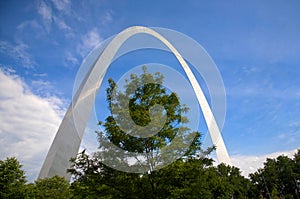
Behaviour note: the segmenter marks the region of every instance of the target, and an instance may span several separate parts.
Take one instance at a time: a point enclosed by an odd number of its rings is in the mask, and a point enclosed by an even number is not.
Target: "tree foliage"
[[[0,198],[24,198],[26,180],[25,173],[21,168],[22,166],[19,162],[15,157],[9,157],[5,160],[0,160]]]
[[[254,191],[256,197],[261,196],[265,198],[300,198],[300,179],[299,160],[300,150],[298,150],[293,159],[283,155],[279,156],[275,159],[268,158],[264,164],[264,167],[252,174],[250,174],[250,178],[252,182]]]
[[[39,179],[34,182],[35,183],[26,184],[27,181],[24,170],[21,170],[22,166],[19,162],[15,157],[9,157],[5,160],[0,160],[0,198],[7,199],[18,199],[18,198],[22,199],[27,198],[25,199],[37,198],[41,199],[48,198],[55,198],[60,199],[71,198],[71,193],[70,186],[69,182],[64,179],[63,177],[55,176],[51,178]]]
[[[179,102],[178,96],[174,93],[170,93],[162,86],[163,80],[163,75],[157,72],[153,75],[147,72],[146,67],[142,68],[144,73],[139,76],[132,74],[126,84],[124,92],[116,92],[117,86],[113,80],[109,78],[109,87],[107,90],[107,100],[111,111],[111,115],[107,117],[104,124],[105,132],[98,132],[99,143],[103,141],[102,137],[107,137],[112,144],[123,150],[136,153],[143,154],[148,166],[151,171],[158,165],[162,164],[166,157],[162,157],[160,152],[163,148],[168,151],[170,157],[184,155],[185,151],[181,150],[183,144],[189,141],[190,133],[189,128],[185,125],[189,120],[183,115],[188,111],[187,107]],[[142,133],[146,133],[150,132],[153,136],[142,137],[136,133],[141,131],[139,127],[146,127],[148,124],[149,128],[144,128]],[[170,141],[176,136],[177,142],[172,145]],[[127,108],[129,110],[130,120],[126,119]],[[196,152],[198,144],[193,151],[189,151],[189,155]],[[166,111],[155,109],[158,105]],[[165,117],[165,122],[161,126],[161,120]],[[99,145],[103,155],[105,149]],[[120,122],[123,123],[123,130],[120,126]],[[127,158],[123,156],[123,161]],[[193,135],[200,134],[195,132]],[[123,131],[125,127],[126,132]],[[156,114],[158,116],[152,116]]]
[[[95,197],[104,198],[211,198],[228,198],[232,196],[244,196],[247,192],[247,183],[250,182],[240,175],[240,171],[236,168],[224,165],[220,165],[218,168],[212,167],[212,160],[206,157],[213,148],[206,151],[202,151],[200,140],[201,136],[199,132],[192,133],[193,139],[189,147],[183,152],[179,149],[188,141],[190,130],[186,125],[189,119],[183,116],[188,111],[188,107],[179,103],[178,96],[174,93],[168,93],[165,88],[161,86],[163,82],[163,76],[159,73],[149,74],[144,66],[144,73],[139,76],[133,74],[127,82],[125,86],[125,91],[115,93],[116,84],[111,78],[109,81],[109,87],[107,90],[107,100],[110,107],[115,106],[117,108],[108,116],[103,124],[106,132],[97,132],[100,144],[99,151],[91,155],[87,155],[84,151],[73,159],[73,167],[69,170],[75,177],[72,189],[76,191],[75,197],[80,198],[91,198]],[[103,137],[107,137],[112,143],[123,150],[147,154],[144,158],[149,166],[149,170],[141,174],[121,172],[113,169],[103,164],[103,160],[111,156],[105,156],[105,149],[100,146],[103,141]],[[145,126],[152,121],[150,108],[159,103],[165,109],[167,119],[160,131],[155,135],[144,138],[131,135],[123,131],[116,120],[123,121],[125,116],[124,110],[128,107],[128,103],[123,102],[129,98],[129,103],[130,116],[134,122],[140,126]],[[168,148],[171,155],[180,157],[173,163],[159,170],[154,170],[155,166],[161,164],[161,159],[158,152],[162,147],[169,146],[175,136],[180,137],[174,145]],[[128,128],[129,131],[134,131],[134,128]],[[143,82],[155,82],[145,84]]]
[[[64,179],[63,177],[55,176],[54,177],[41,179],[36,180],[35,183],[27,185],[27,189],[26,196],[29,198],[38,198],[43,199],[47,198],[60,199],[64,199],[71,198],[71,193],[70,186],[69,182]]]

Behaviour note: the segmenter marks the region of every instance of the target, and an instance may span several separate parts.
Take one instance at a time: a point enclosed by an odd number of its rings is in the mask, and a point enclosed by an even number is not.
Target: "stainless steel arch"
[[[100,55],[96,62],[87,74],[84,80],[80,86],[70,106],[67,111],[50,148],[40,172],[39,178],[52,177],[50,176],[59,175],[65,177],[66,179],[70,179],[70,175],[65,171],[70,167],[69,159],[76,156],[80,145],[87,122],[95,99],[95,95],[102,82],[105,74],[116,53],[121,46],[127,39],[136,34],[143,33],[151,35],[158,39],[171,50],[183,68],[194,90],[205,119],[213,144],[216,146],[216,152],[218,161],[231,165],[230,159],[218,126],[214,116],[204,95],[203,92],[194,75],[186,62],[173,45],[164,37],[155,31],[149,28],[139,26],[135,26],[127,29],[115,36]],[[73,115],[80,116],[75,120],[80,122],[75,124]]]

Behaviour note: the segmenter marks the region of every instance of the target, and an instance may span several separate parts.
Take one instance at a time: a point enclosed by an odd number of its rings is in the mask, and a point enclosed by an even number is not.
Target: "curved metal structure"
[[[185,72],[195,92],[211,137],[213,143],[216,147],[216,154],[219,162],[222,162],[231,165],[231,162],[217,123],[200,86],[194,75],[186,62],[173,45],[164,37],[155,31],[149,28],[139,26],[135,26],[127,29],[116,35],[99,56],[96,62],[87,74],[84,80],[80,86],[72,102],[65,115],[47,155],[39,175],[39,178],[52,177],[50,176],[58,175],[70,180],[70,174],[66,173],[66,169],[70,168],[69,158],[75,157],[78,152],[85,128],[95,99],[95,95],[102,82],[105,74],[115,55],[120,47],[127,39],[136,34],[142,33],[152,35],[158,39],[171,50],[181,65]],[[74,113],[81,118],[76,118],[76,121],[80,121],[80,124],[74,122]]]

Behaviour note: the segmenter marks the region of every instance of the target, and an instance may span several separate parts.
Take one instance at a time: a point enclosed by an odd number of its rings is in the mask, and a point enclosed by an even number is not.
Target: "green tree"
[[[15,157],[9,157],[5,160],[0,160],[0,198],[24,198],[25,190],[25,185],[26,181],[25,172],[21,169],[22,165],[19,162]]]
[[[165,88],[161,86],[163,82],[163,75],[159,73],[149,74],[144,66],[144,73],[139,76],[135,75],[131,75],[130,80],[127,80],[124,92],[115,92],[116,84],[112,79],[109,79],[109,87],[107,90],[107,101],[111,111],[111,115],[107,117],[104,123],[100,122],[98,123],[104,126],[105,132],[96,132],[100,143],[99,151],[91,155],[87,155],[84,151],[78,154],[77,157],[72,159],[73,166],[69,170],[74,177],[74,181],[71,186],[75,198],[172,198],[245,198],[248,192],[249,186],[249,181],[242,177],[238,168],[222,165],[213,168],[213,160],[206,157],[215,148],[211,148],[204,151],[201,148],[201,144],[200,140],[201,136],[199,132],[192,133],[186,125],[189,119],[183,116],[189,110],[186,106],[180,104],[178,98],[175,93],[169,93]],[[105,141],[105,137],[116,146],[126,151],[144,153],[144,159],[147,170],[141,174],[121,172],[105,165],[102,161],[110,161],[113,155],[110,149],[102,146]],[[154,124],[154,133],[159,124],[158,117],[153,117],[153,113],[162,111],[152,109],[157,103],[164,108],[167,118],[157,134],[149,137],[142,137],[133,133],[138,132],[138,128],[128,122],[121,129],[118,121],[126,121],[126,109],[129,103],[129,108],[130,118],[139,126],[147,126],[148,123]],[[176,161],[169,165],[160,169],[154,170],[156,166],[164,163],[158,152],[165,147],[170,156],[164,157],[166,161],[170,157],[179,157]],[[128,164],[126,153],[119,157],[120,165],[125,166]],[[178,138],[174,145],[169,144],[174,140],[175,135]],[[186,150],[180,150],[188,144],[185,143],[190,143]],[[111,107],[116,107],[113,111]]]
[[[222,163],[217,166],[217,171],[219,174],[224,183],[222,183],[225,188],[223,192],[229,194],[231,197],[236,198],[247,198],[250,188],[250,181],[241,175],[241,172],[239,168],[233,166],[229,166]]]
[[[148,170],[152,171],[156,166],[162,163],[162,159],[159,152],[162,148],[168,146],[167,149],[171,158],[175,155],[179,157],[183,155],[180,146],[188,140],[187,134],[190,133],[188,128],[183,125],[189,121],[184,115],[189,109],[184,105],[180,104],[178,97],[175,93],[168,93],[166,89],[162,86],[163,82],[163,75],[159,73],[151,74],[147,72],[146,67],[143,67],[144,73],[139,76],[132,74],[125,87],[125,92],[114,92],[117,87],[116,83],[111,79],[109,79],[109,87],[107,90],[107,100],[111,111],[111,115],[107,117],[103,126],[105,127],[105,132],[98,132],[98,136],[100,139],[104,135],[116,146],[126,151],[141,153],[143,153],[148,166]],[[158,134],[144,138],[137,134],[136,132],[147,133],[147,131]],[[169,147],[170,141],[176,136],[177,143]],[[127,109],[129,109],[130,120],[126,120]],[[138,128],[147,126],[148,125],[152,127],[141,130]],[[164,114],[160,108],[155,109],[158,105],[165,110]],[[123,130],[120,126],[120,122],[118,123],[119,120],[123,124]],[[164,118],[166,119],[161,126],[161,123]],[[129,123],[132,119],[133,123]],[[126,132],[123,131],[125,127]]]
[[[190,131],[188,127],[184,126],[189,120],[183,115],[189,110],[186,106],[179,103],[179,100],[176,94],[168,92],[162,85],[163,81],[163,75],[159,73],[149,74],[144,66],[143,73],[139,76],[132,74],[126,84],[124,92],[115,92],[117,84],[111,79],[109,79],[109,87],[107,90],[107,100],[111,111],[111,115],[107,117],[103,125],[106,131],[97,133],[100,144],[100,150],[91,156],[81,153],[73,160],[73,166],[69,171],[75,176],[75,180],[72,186],[74,190],[79,189],[82,194],[86,197],[90,194],[94,194],[99,196],[108,195],[114,198],[136,198],[139,196],[145,198],[155,198],[168,190],[160,180],[167,177],[163,171],[154,171],[153,169],[169,158],[175,156],[188,158],[195,157],[200,151],[200,133],[196,132],[191,135],[196,137],[192,139],[189,135]],[[103,159],[107,161],[112,157],[111,150],[102,147],[103,137],[107,137],[112,144],[126,151],[144,153],[144,165],[146,165],[148,171],[142,175],[117,171],[109,167],[102,163]],[[156,133],[156,127],[160,125],[161,119],[166,118],[166,119],[157,134],[149,137],[144,137],[133,134],[139,130],[137,126],[146,126],[150,123],[154,126],[151,130]],[[126,116],[126,110],[128,107],[128,100],[130,117],[136,125],[130,125],[126,127],[126,133],[119,126],[118,121],[124,121]],[[166,147],[170,156],[161,158],[159,151],[164,147]],[[192,144],[189,150],[180,150],[189,140]],[[119,160],[126,165],[128,164],[126,155]],[[171,140],[177,135],[177,143],[170,145]],[[165,111],[161,109],[154,109],[155,105],[160,105]],[[96,183],[98,186],[90,187],[91,183]],[[162,115],[158,117],[154,117],[155,114]],[[113,111],[111,107],[117,107]],[[182,165],[178,161],[177,164]]]
[[[294,163],[293,174],[293,178],[295,185],[296,189],[295,190],[295,194],[297,198],[300,198],[300,150],[299,148],[296,154],[295,154],[293,159]]]
[[[299,188],[298,184],[299,178],[299,168],[297,165],[299,150],[297,154],[295,154],[294,159],[290,159],[289,157],[282,155],[274,159],[267,158],[266,162],[264,163],[264,167],[260,169],[256,172],[252,174],[250,174],[250,178],[252,182],[253,186],[253,192],[256,196],[261,195],[266,198],[299,198]]]
[[[71,193],[70,186],[69,182],[64,179],[63,177],[55,176],[54,177],[41,179],[36,180],[35,183],[28,184],[27,186],[27,190],[26,197],[29,198],[50,199],[64,199],[71,198]]]

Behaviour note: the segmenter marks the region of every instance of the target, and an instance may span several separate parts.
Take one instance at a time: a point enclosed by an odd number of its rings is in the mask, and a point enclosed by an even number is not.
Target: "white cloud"
[[[73,66],[78,64],[79,63],[78,59],[74,56],[73,56],[71,52],[67,51],[66,50],[65,55],[66,61],[70,62],[72,65]]]
[[[47,5],[44,1],[41,1],[39,5],[38,6],[38,12],[42,17],[44,25],[48,32],[50,31],[50,27],[52,22],[52,11],[51,7]]]
[[[44,1],[41,1],[39,6],[38,8],[38,12],[43,18],[44,19],[50,21],[52,20],[52,11],[51,7],[47,5]]]
[[[106,10],[104,13],[104,14],[101,19],[101,23],[104,25],[112,21],[113,17],[112,19],[113,11],[111,10]]]
[[[238,167],[242,171],[242,175],[246,176],[247,177],[250,173],[254,173],[258,168],[262,168],[263,167],[263,163],[265,162],[267,158],[276,158],[281,155],[285,155],[291,158],[293,157],[293,156],[297,151],[297,149],[294,149],[294,150],[278,152],[258,156],[252,155],[246,156],[248,155],[237,155],[231,156],[231,160],[234,166]]]
[[[47,73],[36,73],[34,74],[33,75],[33,76],[38,77],[46,77],[47,75]]]
[[[33,91],[32,93],[37,95],[40,96],[46,97],[50,97],[54,94],[51,93],[58,93],[55,90],[55,89],[52,84],[48,81],[45,81],[41,79],[36,79],[38,80],[31,80],[29,84],[31,91]],[[36,77],[40,77],[42,76],[38,76]]]
[[[31,28],[32,30],[32,28],[36,29],[40,29],[42,27],[35,21],[37,20],[27,20],[25,21],[24,21],[17,26],[17,30],[21,30],[21,31],[27,27]]]
[[[56,97],[55,96],[44,98],[34,95],[25,83],[16,75],[7,72],[0,68],[0,143],[1,147],[0,158],[4,159],[9,156],[15,156],[24,165],[24,169],[30,181],[35,180],[37,176],[48,150],[60,123],[65,110],[63,101]]]
[[[23,67],[28,68],[33,68],[36,64],[34,60],[32,59],[31,55],[27,52],[28,48],[28,46],[24,43],[22,43],[22,42],[15,45],[13,45],[5,41],[0,41],[0,53],[2,53],[13,58],[15,60],[22,64]]]
[[[81,42],[77,47],[77,52],[83,57],[85,57],[88,53],[90,51],[98,44],[103,40],[100,36],[96,28],[93,28],[86,34],[81,37]]]
[[[41,1],[37,8],[39,14],[41,15],[42,19],[42,20],[47,31],[48,32],[50,32],[52,23],[54,23],[59,28],[62,30],[71,31],[71,27],[68,25],[67,25],[62,16],[70,12],[70,1],[64,1],[66,0],[61,1],[57,0],[54,0],[52,1],[55,7],[58,11],[57,15],[54,14],[52,10],[53,10],[51,6],[46,4],[44,1]]]
[[[53,17],[54,21],[61,30],[71,30],[71,27],[66,24],[65,21],[60,18],[56,17]]]
[[[52,1],[55,6],[57,10],[64,11],[68,12],[70,9],[70,2],[71,4],[70,0],[52,0]]]

